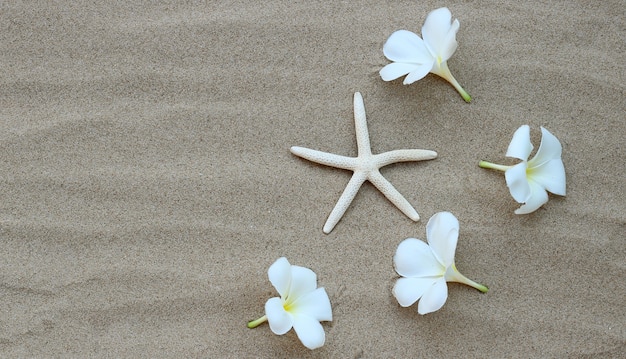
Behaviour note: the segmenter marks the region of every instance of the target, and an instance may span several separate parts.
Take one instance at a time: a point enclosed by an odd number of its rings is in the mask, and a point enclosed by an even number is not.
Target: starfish
[[[367,179],[407,216],[414,221],[419,221],[419,214],[410,204],[379,171],[380,168],[393,163],[411,161],[429,160],[437,157],[437,153],[429,150],[411,149],[396,150],[373,155],[371,151],[363,98],[357,91],[354,95],[354,115],[358,153],[358,157],[348,157],[310,149],[296,146],[291,147],[291,152],[295,155],[320,164],[353,171],[354,173],[327,220],[323,228],[324,233],[329,234],[342,217],[356,195],[361,186]]]

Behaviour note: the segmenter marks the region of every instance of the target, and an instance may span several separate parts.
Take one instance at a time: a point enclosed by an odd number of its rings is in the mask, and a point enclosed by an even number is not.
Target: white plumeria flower
[[[528,160],[533,147],[530,141],[530,130],[528,125],[522,125],[515,133],[505,156],[523,160],[516,165],[510,166],[499,165],[484,161],[479,162],[480,167],[504,171],[507,185],[513,198],[519,203],[524,204],[514,212],[517,214],[527,214],[535,211],[548,201],[548,191],[554,194],[566,196],[566,178],[564,166],[561,158],[562,146],[558,139],[547,130],[541,126],[542,138],[538,151],[532,159]]]
[[[424,40],[414,33],[406,30],[400,30],[393,33],[384,45],[383,50],[385,57],[394,62],[383,67],[380,71],[381,78],[385,81],[392,81],[402,76],[407,75],[403,82],[406,86],[424,77],[430,72],[443,78],[454,86],[466,102],[471,102],[471,97],[459,84],[448,69],[447,61],[453,54],[457,48],[456,34],[460,25],[458,19],[452,20],[450,9],[443,7],[429,13],[422,28],[422,36]]]
[[[267,320],[271,330],[278,335],[282,335],[286,333],[293,327],[298,337],[307,348],[314,349],[321,347],[325,342],[325,333],[320,321],[332,321],[332,311],[329,298],[324,288],[317,288],[317,281],[316,274],[310,269],[290,264],[285,257],[281,257],[271,265],[268,271],[269,280],[281,296],[270,298],[265,305],[265,316],[248,323],[248,328],[254,328]]]
[[[469,285],[483,292],[487,292],[488,288],[465,277],[456,268],[454,259],[459,229],[459,223],[456,217],[448,212],[439,212],[430,218],[426,227],[428,244],[418,239],[412,238],[406,239],[400,243],[393,259],[396,272],[401,276],[394,285],[393,294],[403,308],[413,305],[419,299],[418,313],[424,315],[438,310],[445,304],[448,295],[447,282],[457,282]]]

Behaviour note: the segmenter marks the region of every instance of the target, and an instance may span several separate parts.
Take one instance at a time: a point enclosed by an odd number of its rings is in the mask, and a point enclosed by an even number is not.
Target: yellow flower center
[[[294,303],[289,298],[285,298],[285,299],[283,302],[283,307],[285,311],[290,312],[294,309],[293,306]]]

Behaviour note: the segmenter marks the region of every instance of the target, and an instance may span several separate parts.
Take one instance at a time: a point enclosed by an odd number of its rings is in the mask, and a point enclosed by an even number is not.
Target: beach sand
[[[125,2],[107,1],[13,2],[0,4],[0,153],[0,356],[7,358],[88,357],[163,358],[524,358],[532,357],[619,358],[626,352],[626,190],[625,186],[626,32],[624,1],[471,1],[325,2],[319,1]],[[461,223],[455,263],[463,274],[490,287],[488,294],[451,282],[447,303],[438,311],[421,317],[415,307],[401,308],[390,291],[398,277],[391,261],[399,242],[411,236],[425,240],[426,221],[439,211],[451,211]],[[357,155],[352,102],[356,90],[364,96],[373,153],[405,148],[437,150],[437,160],[389,165],[380,171],[421,214],[418,222],[411,221],[369,183],[364,184],[340,222],[328,236],[321,229],[352,174],[294,157],[288,149],[295,145],[348,156]],[[323,322],[327,343],[313,352],[302,345],[293,331],[277,337],[266,324],[248,330],[246,323],[263,315],[265,301],[277,295],[267,277],[267,268],[281,256],[318,274],[318,285],[326,288],[333,307],[333,322]],[[389,62],[382,53],[383,42],[397,29],[419,33],[428,12],[445,5],[460,22],[457,51],[448,62],[451,72],[474,99],[468,105],[450,84],[432,74],[409,86],[381,80],[378,71]],[[502,173],[477,167],[480,160],[514,165],[505,153],[515,129],[528,123],[537,149],[542,125],[562,141],[568,196],[551,195],[548,203],[531,215],[517,215]]]

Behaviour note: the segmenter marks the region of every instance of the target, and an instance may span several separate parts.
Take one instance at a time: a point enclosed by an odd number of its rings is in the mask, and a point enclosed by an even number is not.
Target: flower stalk
[[[489,290],[487,286],[483,285],[472,280],[468,278],[462,274],[457,270],[454,264],[448,268],[445,277],[448,282],[455,282],[465,284],[474,288],[478,290],[483,293],[485,293]]]
[[[455,88],[460,94],[464,100],[468,103],[472,102],[471,101],[471,97],[461,86],[454,77],[451,76],[448,80]]]
[[[261,324],[267,321],[267,316],[265,315],[255,320],[248,322],[247,327],[251,329],[255,328]]]
[[[479,167],[488,169],[492,169],[501,171],[505,171],[511,168],[513,166],[508,166],[496,164],[482,160],[479,163]]]
[[[471,97],[458,82],[451,73],[448,67],[447,62],[443,62],[438,65],[439,71],[433,71],[433,72],[446,80],[459,92],[462,97],[467,103],[471,103]]]

